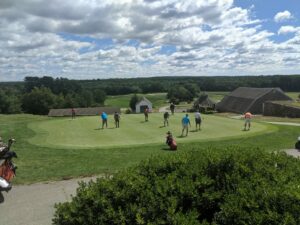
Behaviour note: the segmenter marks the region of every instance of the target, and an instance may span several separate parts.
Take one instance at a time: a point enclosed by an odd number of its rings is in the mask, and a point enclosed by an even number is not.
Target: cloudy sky
[[[64,77],[72,79],[113,78],[187,75],[192,76],[231,75],[288,74],[300,74],[300,0],[158,0],[0,0],[0,81],[12,81],[23,80],[25,76],[43,76]]]

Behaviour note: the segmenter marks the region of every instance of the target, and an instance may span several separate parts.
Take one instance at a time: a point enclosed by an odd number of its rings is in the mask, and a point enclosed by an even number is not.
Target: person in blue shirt
[[[186,130],[186,134],[185,136],[189,135],[188,134],[188,127],[191,126],[190,120],[188,114],[186,114],[182,119],[182,125],[183,129],[182,127],[182,132],[181,136],[183,136],[184,130]]]
[[[108,125],[107,124],[107,119],[108,117],[106,113],[104,112],[101,113],[102,125],[102,129],[104,129],[104,124],[106,127],[106,129]]]

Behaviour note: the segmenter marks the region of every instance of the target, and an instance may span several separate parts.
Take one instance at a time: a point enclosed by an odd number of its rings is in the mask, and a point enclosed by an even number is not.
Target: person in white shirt
[[[195,113],[195,119],[196,127],[196,131],[198,131],[198,126],[200,131],[201,129],[201,124],[202,120],[201,115],[198,109]]]

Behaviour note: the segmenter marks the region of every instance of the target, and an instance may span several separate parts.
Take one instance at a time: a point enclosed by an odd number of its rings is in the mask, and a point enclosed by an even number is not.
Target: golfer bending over
[[[104,125],[105,125],[107,129],[107,117],[108,117],[106,113],[104,112],[101,113],[102,125],[102,129],[104,129]]]
[[[182,123],[183,129],[182,127],[182,132],[181,136],[183,136],[184,130],[186,130],[186,134],[185,136],[189,135],[188,134],[188,127],[191,126],[190,120],[188,116],[188,114],[186,114],[182,119]]]

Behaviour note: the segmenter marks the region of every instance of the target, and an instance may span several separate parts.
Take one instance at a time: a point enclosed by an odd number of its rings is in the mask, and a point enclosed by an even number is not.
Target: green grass
[[[149,115],[149,121],[145,123],[143,114],[138,114],[122,115],[120,128],[114,128],[113,118],[110,115],[108,121],[109,125],[108,129],[100,129],[100,122],[98,117],[78,117],[74,120],[69,118],[57,119],[52,119],[30,123],[28,127],[37,134],[28,140],[31,144],[45,147],[58,148],[70,148],[74,149],[81,148],[93,148],[116,147],[151,144],[156,143],[163,143],[165,134],[169,129],[178,139],[178,143],[184,142],[199,141],[217,139],[239,136],[253,135],[259,132],[265,132],[267,128],[264,124],[255,124],[250,132],[245,132],[241,131],[243,127],[243,121],[214,116],[215,115],[207,115],[203,116],[203,120],[202,131],[195,132],[193,118],[191,118],[193,126],[190,130],[188,137],[180,138],[182,128],[181,123],[181,119],[184,114],[176,114],[170,117],[168,127],[163,126],[163,113],[154,113]]]
[[[237,131],[243,133],[242,136],[235,136],[230,139],[221,137],[215,138],[213,131],[210,138],[201,138],[208,130],[208,124],[214,121],[209,119],[215,117],[205,117],[202,132],[193,133],[187,138],[177,138],[178,144],[178,151],[176,152],[166,150],[166,145],[164,144],[165,128],[156,127],[156,143],[145,145],[135,145],[119,147],[106,147],[101,145],[92,147],[87,142],[87,147],[79,148],[74,148],[70,146],[52,147],[44,147],[48,144],[39,143],[39,145],[32,144],[32,138],[44,135],[39,131],[28,128],[36,124],[42,125],[57,121],[75,123],[80,122],[81,118],[75,121],[68,121],[68,119],[49,119],[48,117],[25,115],[0,115],[0,134],[6,141],[9,137],[13,137],[17,140],[12,149],[16,151],[19,157],[15,161],[18,167],[17,176],[13,183],[19,184],[53,180],[67,179],[72,177],[87,176],[106,173],[113,173],[138,163],[142,160],[154,155],[167,155],[174,154],[185,151],[201,151],[208,148],[217,149],[222,149],[232,146],[238,146],[242,148],[253,147],[261,148],[263,150],[271,151],[289,148],[292,148],[300,131],[299,127],[280,126],[268,124],[254,124],[267,129],[254,133],[255,127],[251,136],[252,131],[248,132],[241,132],[240,121],[232,122],[228,119],[233,126],[224,128],[225,132],[229,132],[236,125]],[[100,130],[93,130],[92,128],[91,132],[98,132],[99,136],[105,132],[114,132],[116,129]],[[149,124],[140,123],[141,126],[150,126],[153,122],[153,114],[151,114]],[[97,128],[100,122],[91,118],[94,122],[93,128]],[[58,130],[62,128],[63,123],[58,123]],[[174,131],[175,136],[179,134],[180,130]],[[199,138],[192,138],[192,135],[199,135]],[[218,125],[214,130],[222,128]],[[160,126],[162,122],[160,119],[158,123]],[[80,143],[80,136],[76,142]],[[87,120],[83,116],[82,121]],[[121,127],[120,132],[125,128]],[[122,127],[124,122],[122,117]],[[54,139],[54,144],[58,144]],[[215,121],[219,121],[217,117]]]
[[[229,92],[206,92],[211,99],[216,102],[221,101],[225,96],[229,94]]]
[[[300,93],[300,92],[286,92],[286,94],[294,100],[297,100]]]
[[[109,96],[108,96],[105,102],[105,105],[108,106],[115,106],[123,108],[129,108],[129,104],[130,100],[133,95],[134,94],[130,94],[128,95]],[[166,97],[166,93],[156,93],[152,94],[138,94],[138,96],[143,96],[145,97],[152,102],[153,106],[153,108],[157,109],[162,106],[167,105],[168,105]]]

